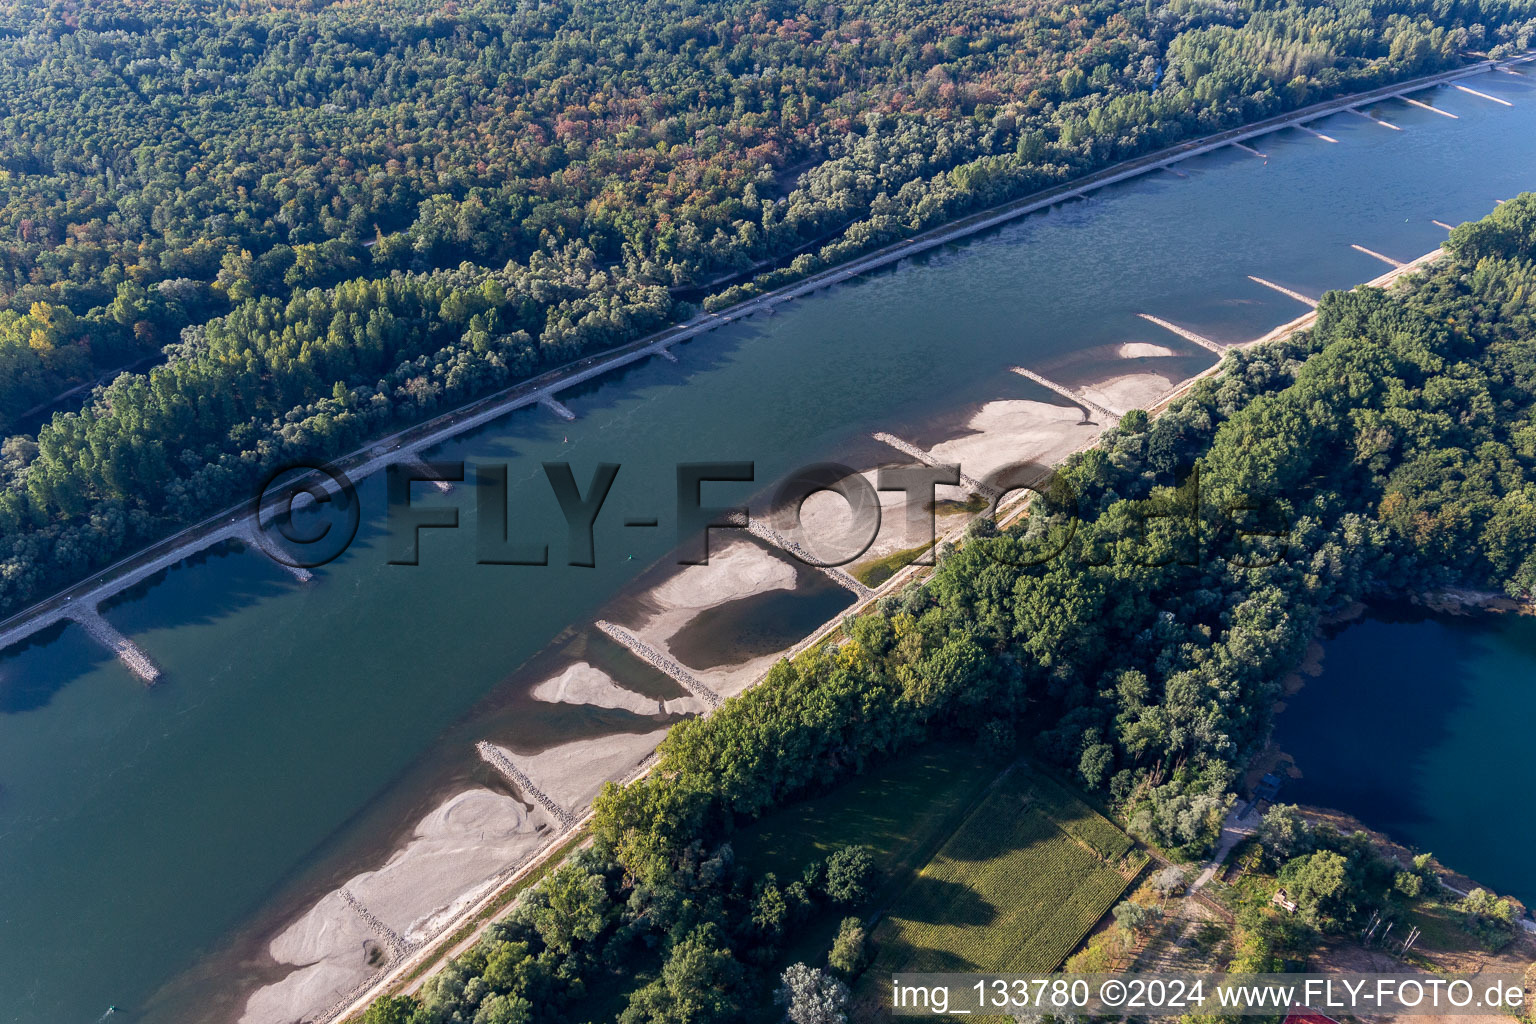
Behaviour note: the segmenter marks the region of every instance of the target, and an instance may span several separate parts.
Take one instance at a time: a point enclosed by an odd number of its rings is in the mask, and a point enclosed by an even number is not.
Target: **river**
[[[1458,116],[1455,120],[1393,100],[1375,108],[1401,132],[1346,112],[1315,124],[1337,143],[1291,128],[1251,143],[1264,157],[1229,148],[1095,194],[826,290],[677,347],[678,364],[653,359],[561,395],[578,417],[568,424],[534,407],[440,447],[435,457],[509,464],[513,517],[522,534],[550,542],[551,567],[477,566],[469,486],[424,501],[462,506],[460,530],[427,532],[418,567],[386,564],[382,479],[362,481],[359,539],[309,584],[298,583],[263,558],[231,548],[180,564],[103,611],[166,670],[162,683],[148,690],[71,624],[0,658],[0,1016],[29,1024],[88,1024],[116,1003],[136,1022],[237,1019],[251,988],[284,975],[264,955],[270,937],[323,893],[377,862],[449,793],[496,780],[473,747],[482,738],[529,755],[569,740],[649,734],[672,719],[628,710],[530,701],[529,688],[582,657],[640,693],[675,699],[678,687],[591,633],[594,618],[626,616],[671,571],[677,462],[755,460],[755,485],[709,484],[705,501],[737,504],[798,466],[830,459],[863,468],[895,454],[869,437],[884,429],[926,448],[959,434],[989,402],[1061,400],[1006,369],[1021,364],[1074,387],[1138,372],[1179,380],[1211,364],[1211,354],[1135,316],[1152,312],[1219,342],[1246,341],[1306,311],[1299,302],[1247,280],[1253,274],[1311,296],[1373,278],[1388,268],[1351,244],[1407,260],[1438,246],[1448,224],[1485,215],[1497,201],[1536,185],[1536,93],[1530,77],[1496,73],[1470,81],[1512,107],[1444,87],[1418,97]],[[699,669],[746,662],[838,610],[841,593],[827,582],[735,600],[678,642]],[[595,569],[564,566],[564,527],[540,464],[568,459],[582,487],[599,461],[623,466],[597,525]],[[1482,866],[1472,849],[1455,866],[1476,876]],[[656,517],[658,529],[624,527],[626,517]]]

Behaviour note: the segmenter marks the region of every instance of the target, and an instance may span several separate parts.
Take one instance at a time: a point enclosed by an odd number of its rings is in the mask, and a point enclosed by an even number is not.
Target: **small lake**
[[[1347,626],[1324,643],[1323,671],[1289,699],[1275,726],[1275,741],[1294,758],[1303,778],[1286,782],[1282,800],[1339,809],[1419,850],[1433,852],[1442,863],[1486,886],[1536,906],[1536,814],[1532,814],[1536,767],[1532,746],[1536,714],[1536,617],[1507,614],[1448,616],[1394,608]]]

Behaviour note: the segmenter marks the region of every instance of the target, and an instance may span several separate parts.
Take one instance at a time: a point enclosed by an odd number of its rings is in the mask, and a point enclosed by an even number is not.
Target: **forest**
[[[1325,295],[1314,329],[1228,356],[1222,374],[1204,379],[1160,416],[1131,415],[1063,467],[1061,485],[1035,501],[1026,524],[1001,531],[984,520],[943,553],[930,578],[883,599],[877,612],[846,620],[840,639],[776,664],[764,682],[667,734],[654,771],[624,788],[610,783],[596,804],[590,845],[533,890],[488,938],[413,995],[375,1002],[368,1024],[520,1024],[587,1019],[589,990],[624,991],[621,1024],[733,1021],[770,999],[780,979],[767,970],[807,916],[836,903],[854,853],[807,865],[802,878],[753,877],[736,866],[730,838],[743,824],[938,737],[974,742],[1003,762],[1017,751],[1050,764],[1099,796],[1138,837],[1176,859],[1200,857],[1212,846],[1241,770],[1267,737],[1282,675],[1298,664],[1322,617],[1361,600],[1468,586],[1529,600],[1536,587],[1536,193],[1527,193],[1452,233],[1444,260],[1389,292],[1368,288]],[[1383,862],[1364,839],[1311,828],[1282,806],[1265,817],[1261,849],[1301,906],[1296,918],[1256,917],[1243,930],[1237,970],[1278,971],[1324,934],[1359,925],[1372,910],[1439,884],[1421,861],[1409,870]],[[782,976],[787,997],[826,1001],[867,961],[857,919],[826,955],[832,975],[803,965]],[[1512,929],[1512,907],[1479,889],[1461,907],[1471,926],[1496,938]],[[1039,558],[1072,516],[1071,557]],[[1197,507],[1186,500],[1187,484],[1197,467],[1204,496]]]
[[[241,0],[0,0],[0,428],[0,614],[11,612],[119,557],[244,498],[274,466],[337,457],[367,440],[596,350],[776,285],[949,220],[1175,142],[1319,100],[1529,46],[1536,19],[1533,0],[1154,0],[1071,4],[860,0],[811,8],[769,0],[525,0],[519,3],[401,0],[248,4]]]

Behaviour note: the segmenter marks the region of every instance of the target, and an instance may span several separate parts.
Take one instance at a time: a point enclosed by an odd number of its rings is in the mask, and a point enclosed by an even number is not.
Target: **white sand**
[[[296,970],[281,981],[258,989],[248,1000],[239,1024],[306,1024],[317,1019],[332,1005],[359,985],[374,969],[365,967],[358,968],[346,963],[328,959],[319,963]]]
[[[339,894],[333,891],[325,896],[302,918],[272,941],[269,951],[278,962],[302,965],[316,963],[339,952],[354,951],[360,953],[365,940],[377,940],[376,936],[363,920],[350,910]]]
[[[853,508],[841,494],[830,491],[817,491],[801,503],[799,523],[797,527],[792,509],[784,508],[774,510],[769,519],[776,530],[796,541],[815,559],[840,562],[846,571],[863,562],[912,546],[916,543],[906,543],[902,515],[905,498],[900,491],[875,491],[880,505],[879,526],[874,540],[850,564],[843,561],[858,552],[867,538],[867,528],[856,522]],[[860,474],[873,491],[877,485],[877,470],[871,469]]]
[[[412,840],[378,870],[355,876],[347,886],[373,913],[409,942],[419,942],[431,936],[445,923],[482,894],[482,890],[500,874],[530,857],[541,843],[538,825],[549,824],[541,808],[531,814],[523,804],[508,796],[479,788],[459,793],[419,822]]]
[[[346,886],[384,923],[411,942],[427,938],[545,844],[544,813],[482,788],[458,794],[421,821],[412,840],[379,869],[355,876]],[[353,909],[332,892],[273,941],[272,957],[298,969],[252,995],[240,1024],[293,1024],[311,1020],[374,971],[366,956],[381,943]],[[806,569],[744,537],[715,542],[709,565],[684,567],[645,595],[648,611],[633,632],[670,656],[667,642],[705,610],[775,589],[792,589]],[[960,464],[975,479],[1014,463],[1055,464],[1093,439],[1101,428],[1083,424],[1077,408],[1029,401],[998,401],[982,406],[968,424],[969,432],[932,448],[933,457]],[[533,754],[506,753],[551,798],[576,814],[585,810],[607,780],[626,777],[649,756],[666,733],[664,728],[640,734],[609,735],[565,744]],[[591,704],[653,714],[659,703],[622,687],[602,671],[583,661],[536,685],[532,696],[541,701]],[[852,514],[840,496],[823,492],[806,501],[798,540],[820,556],[844,552]],[[1095,401],[1117,410],[1145,407],[1169,389],[1169,381],[1157,374],[1129,374],[1083,389]],[[862,562],[927,540],[907,537],[899,492],[882,492],[882,528]],[[724,696],[739,692],[758,679],[781,655],[770,654],[733,666],[693,673]],[[1125,357],[1173,354],[1161,346],[1134,344],[1121,346]],[[668,713],[700,710],[690,697],[662,703]],[[964,500],[965,487],[939,487],[937,499]],[[781,517],[774,525],[788,532]]]
[[[1083,395],[1115,412],[1123,413],[1133,409],[1147,409],[1159,399],[1172,390],[1176,384],[1160,374],[1143,373],[1122,375],[1100,383],[1082,388]]]
[[[968,433],[936,445],[929,453],[941,461],[958,463],[966,475],[981,480],[994,471],[1019,462],[1055,463],[1096,436],[1098,427],[1081,424],[1081,411],[1073,407],[1030,401],[997,401],[982,406],[967,424]],[[842,495],[819,491],[802,505],[801,530],[794,536],[815,556],[826,559],[844,557],[863,539],[855,528],[854,513]],[[905,495],[899,491],[878,491],[881,506],[880,526],[874,542],[853,563],[842,566],[846,570],[854,570],[889,555],[926,544],[932,539],[926,523],[909,525],[905,515]],[[939,501],[963,502],[970,494],[965,486],[939,486],[934,493]],[[934,533],[941,535],[949,530],[957,517],[968,515],[951,507],[941,508]],[[792,519],[786,510],[777,510],[775,525],[788,534]],[[863,474],[873,488],[876,483],[877,471],[871,470]],[[904,456],[892,451],[892,462],[902,461]]]
[[[1083,423],[1081,410],[1070,406],[1019,400],[988,402],[967,422],[968,433],[936,445],[929,453],[939,460],[959,463],[964,474],[982,480],[995,471],[1019,463],[1054,465],[1095,439],[1102,427]],[[855,570],[884,556],[929,542],[927,530],[909,534],[903,511],[904,496],[899,492],[881,492],[882,515],[880,531],[867,552],[846,569]],[[807,534],[825,530],[844,547],[851,532],[852,514],[843,498],[834,494],[819,494],[806,501],[804,519]],[[965,487],[943,486],[936,490],[938,500],[963,501],[968,495]],[[941,511],[935,533],[942,535],[952,528],[956,517],[965,512]],[[1163,385],[1162,377],[1143,375]],[[821,554],[820,549],[807,542],[813,553]],[[873,484],[874,473],[865,474]]]
[[[794,589],[801,573],[816,571],[789,561],[790,556],[771,550],[750,537],[729,538],[724,544],[712,539],[710,559],[707,565],[684,567],[647,593],[642,600],[649,610],[638,623],[622,623],[643,641],[685,665],[671,650],[668,642],[705,610],[776,589]],[[702,670],[690,669],[692,675],[718,693],[728,696],[739,693],[764,673],[780,655],[771,654],[734,665]]]
[[[531,696],[536,700],[552,703],[582,704],[629,711],[639,715],[658,715],[667,710],[661,701],[622,687],[608,674],[584,661],[571,665],[560,675],[543,680],[532,689]]]
[[[641,621],[625,625],[651,646],[675,658],[669,643],[704,610],[770,589],[794,587],[797,574],[817,571],[790,561],[789,556],[740,540],[733,540],[711,558],[709,566],[685,568],[646,595],[649,611]],[[981,479],[997,469],[1018,463],[1054,464],[1093,439],[1100,428],[1082,424],[1080,409],[1031,401],[997,401],[981,407],[968,423],[969,432],[932,448],[931,454],[942,461],[959,463],[966,474]],[[813,555],[824,558],[844,556],[853,548],[853,513],[839,494],[820,491],[802,505],[801,530],[792,531],[792,517],[782,508],[769,518],[774,526],[803,544]],[[902,492],[879,492],[882,510],[880,530],[866,553],[846,569],[929,541],[927,529],[908,533]],[[782,655],[776,652],[727,666],[690,670],[698,679],[722,695],[736,695],[760,678]],[[969,491],[963,486],[938,486],[937,500],[964,501]],[[947,515],[938,523],[938,533],[946,532],[955,520]],[[876,471],[868,470],[862,475],[874,485]],[[892,463],[903,460],[899,453],[892,452]]]
[[[507,757],[523,771],[547,795],[566,810],[579,814],[587,809],[606,781],[623,779],[654,750],[666,733],[664,728],[638,734],[612,734],[567,743],[533,754],[521,754],[502,748]]]
[[[526,861],[543,845],[548,831],[536,828],[544,813],[533,816],[518,800],[478,787],[455,795],[420,821],[411,840],[378,869],[355,876],[344,884],[370,912],[408,942],[423,942],[488,891],[502,875]],[[383,964],[392,952],[356,911],[333,890],[272,941],[268,950],[275,961],[299,967],[281,981],[258,990],[249,999],[240,1024],[287,1024],[311,1020]],[[383,952],[379,965],[368,964],[369,946]]]
[[[768,552],[757,544],[743,538],[734,538],[722,543],[717,530],[712,537],[708,564],[685,567],[647,593],[646,600],[663,611],[699,611],[776,589],[793,589],[797,574],[794,565]]]
[[[250,995],[240,1024],[285,1024],[312,1019],[382,965],[370,966],[366,944],[377,948],[379,940],[360,917],[333,891],[320,900],[312,909],[271,942],[269,951],[276,962],[300,966],[279,982],[262,988]]]
[[[1165,346],[1142,342],[1122,343],[1117,350],[1119,357],[1127,358],[1171,357],[1177,355],[1175,351]]]
[[[988,402],[973,416],[968,425],[971,432],[935,446],[929,453],[942,461],[959,463],[963,472],[974,478],[984,480],[990,473],[1008,466],[1024,463],[1054,465],[1095,438],[1101,427],[1082,423],[1082,412],[1078,407],[1020,400]],[[966,487],[938,487],[939,499],[964,500],[967,495]]]

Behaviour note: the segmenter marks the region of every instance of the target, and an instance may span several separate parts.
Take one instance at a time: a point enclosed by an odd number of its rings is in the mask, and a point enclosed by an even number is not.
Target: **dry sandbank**
[[[1116,352],[1122,358],[1138,358],[1171,357],[1178,354],[1172,349],[1165,346],[1149,343],[1139,342],[1121,343]]]
[[[795,588],[801,572],[815,571],[789,561],[789,556],[781,555],[748,538],[735,537],[722,544],[713,539],[708,564],[684,567],[647,593],[642,601],[647,610],[638,622],[625,624],[641,639],[678,662],[687,665],[670,649],[670,642],[703,611],[773,590]],[[717,693],[728,696],[739,693],[761,676],[780,655],[775,653],[731,665],[690,672]]]
[[[532,815],[520,801],[480,787],[460,792],[419,821],[411,839],[381,867],[352,877],[344,885],[374,916],[410,943],[427,939],[479,897],[507,871],[533,855],[544,842],[543,812]],[[358,913],[334,890],[275,938],[268,949],[275,962],[297,967],[283,980],[256,991],[249,1000],[240,1024],[290,1024],[311,1019],[381,966],[391,952]]]
[[[566,743],[532,754],[522,754],[503,748],[504,753],[547,795],[566,810],[582,814],[601,790],[606,781],[623,779],[652,752],[666,734],[666,726],[654,730],[633,734],[610,734]]]
[[[548,833],[534,829],[546,819],[513,799],[481,789],[462,792],[422,820],[412,840],[379,869],[356,876],[346,885],[379,919],[412,942],[426,938],[481,895],[499,877],[534,854]],[[271,943],[273,959],[298,967],[290,976],[253,994],[241,1024],[289,1024],[319,1013],[375,970],[379,940],[352,908],[332,892]],[[640,621],[630,626],[637,635],[670,657],[669,642],[704,611],[772,590],[793,589],[809,569],[747,537],[716,537],[708,565],[684,567],[643,595]],[[929,454],[944,462],[958,462],[969,477],[980,478],[1019,463],[1054,465],[1092,440],[1101,428],[1082,422],[1081,411],[1065,405],[1019,400],[987,402],[968,420],[966,433],[933,446]],[[625,778],[651,754],[667,730],[662,727],[645,733],[608,735],[568,743],[534,753],[505,752],[553,801],[578,814],[586,809],[606,781]],[[610,675],[584,661],[536,684],[531,696],[540,701],[589,704],[647,714],[699,710],[691,697],[661,703],[620,686]],[[846,503],[836,494],[820,493],[804,503],[799,541],[820,557],[842,550],[853,520]],[[1168,382],[1157,374],[1128,374],[1083,391],[1116,410],[1143,405],[1167,390]],[[899,492],[881,492],[881,528],[863,561],[917,545],[928,538],[908,536]],[[718,693],[735,695],[757,680],[782,655],[775,653],[694,674]],[[938,500],[962,501],[969,496],[966,487],[939,487]],[[875,469],[864,473],[873,485]]]
[[[1084,387],[1082,391],[1086,397],[1118,413],[1124,413],[1132,409],[1150,409],[1176,385],[1163,375],[1150,373],[1120,375],[1100,383]]]
[[[698,702],[686,697],[664,702],[622,687],[608,674],[582,660],[571,665],[560,674],[542,681],[533,688],[530,695],[536,700],[551,703],[579,704],[624,710],[647,716],[696,710]]]

